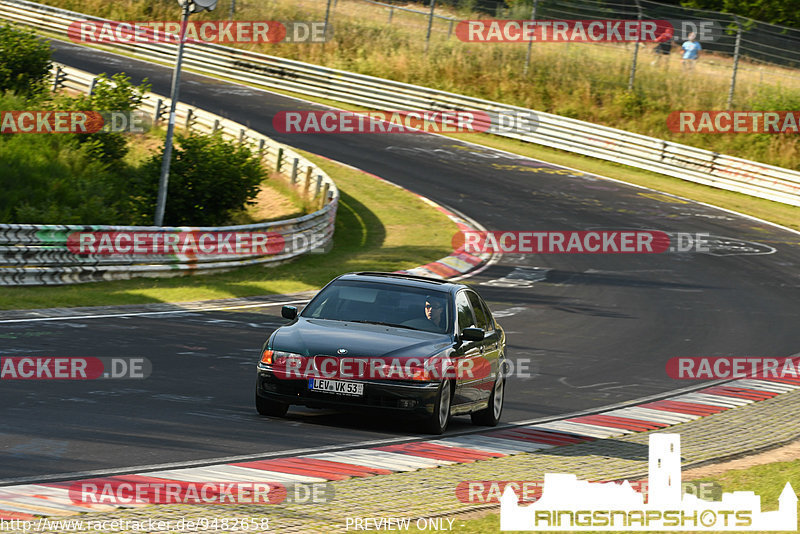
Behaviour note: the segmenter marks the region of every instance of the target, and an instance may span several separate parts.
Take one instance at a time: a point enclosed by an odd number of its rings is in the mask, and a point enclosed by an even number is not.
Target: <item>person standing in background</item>
[[[701,49],[702,49],[701,45],[696,40],[696,32],[691,32],[688,37],[688,40],[683,43],[682,47],[684,51],[682,58],[682,64],[685,70],[693,71]]]
[[[665,29],[655,40],[655,46],[653,50],[654,54],[656,54],[656,58],[652,61],[652,65],[660,64],[663,60],[668,68],[669,64],[669,57],[672,47],[672,41],[674,36],[674,32],[671,26]]]

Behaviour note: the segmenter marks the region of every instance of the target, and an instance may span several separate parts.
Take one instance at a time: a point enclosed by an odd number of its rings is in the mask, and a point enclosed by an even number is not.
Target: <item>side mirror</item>
[[[470,328],[465,328],[462,332],[462,339],[466,341],[481,341],[485,338],[485,333],[483,329],[479,328],[472,327]]]
[[[297,308],[293,306],[284,305],[281,310],[282,317],[291,320],[295,319],[297,316]]]

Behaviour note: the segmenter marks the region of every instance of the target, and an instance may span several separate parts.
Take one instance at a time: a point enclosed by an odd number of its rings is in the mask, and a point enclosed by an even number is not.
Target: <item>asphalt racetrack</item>
[[[789,356],[800,348],[800,235],[709,207],[542,163],[438,136],[421,134],[317,135],[278,134],[272,126],[272,115],[281,110],[323,109],[317,105],[184,72],[180,100],[243,123],[282,142],[368,171],[459,211],[490,230],[593,230],[650,229],[671,232],[704,232],[716,236],[711,253],[503,255],[497,263],[468,279],[488,301],[508,333],[508,356],[518,365],[508,382],[503,422],[523,421],[618,403],[694,385],[667,377],[665,363],[674,356]],[[385,418],[365,417],[294,407],[286,420],[258,417],[253,406],[253,387],[258,349],[271,331],[283,323],[278,305],[236,310],[30,322],[0,322],[3,356],[147,356],[154,368],[148,380],[100,381],[5,381],[0,386],[0,470],[1,480],[258,454],[278,454],[295,449],[340,446],[366,441],[403,438],[417,434],[413,425]],[[171,69],[60,42],[55,42],[54,60],[94,73],[127,72],[136,84],[148,77],[155,93],[168,94]],[[448,434],[473,430],[468,418],[453,418]]]

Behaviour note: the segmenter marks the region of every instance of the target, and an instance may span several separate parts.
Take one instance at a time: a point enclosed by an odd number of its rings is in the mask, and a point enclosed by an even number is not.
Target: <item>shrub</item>
[[[116,73],[110,78],[104,73],[99,76],[92,95],[83,95],[75,97],[65,97],[57,98],[52,106],[59,109],[105,111],[131,111],[136,109],[141,105],[145,93],[151,90],[146,78],[140,86],[133,85],[130,78],[123,73]],[[122,132],[102,132],[91,134],[79,134],[75,136],[79,143],[83,144],[88,153],[112,167],[119,167],[129,150],[126,137]]]
[[[47,42],[37,38],[33,32],[16,28],[7,24],[0,28],[0,92],[9,91],[26,94],[30,94],[39,92],[46,87],[45,83],[51,67],[49,46]]]
[[[53,224],[119,224],[126,215],[125,178],[115,174],[66,135],[44,135],[7,135],[0,138],[0,188],[3,192],[0,196],[0,222],[8,223]]]
[[[0,223],[58,224],[129,224],[129,194],[131,169],[121,160],[112,166],[97,157],[95,142],[79,143],[78,137],[92,138],[70,134],[7,134],[0,137]],[[47,100],[48,94],[43,92],[31,97],[8,93],[0,94],[0,110],[64,108],[55,102]]]
[[[212,135],[191,134],[177,137],[177,145],[172,154],[164,224],[170,226],[219,226],[228,223],[232,211],[239,210],[253,202],[265,173],[260,161],[247,146],[224,140],[219,132]],[[163,149],[142,166],[136,190],[135,207],[136,224],[152,224],[155,212],[163,153]]]

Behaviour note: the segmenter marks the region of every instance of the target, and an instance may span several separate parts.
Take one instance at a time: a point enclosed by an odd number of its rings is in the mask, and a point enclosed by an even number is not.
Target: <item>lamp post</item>
[[[156,210],[154,222],[155,226],[162,226],[165,212],[173,139],[176,109],[178,99],[182,60],[186,30],[189,14],[205,10],[210,11],[215,8],[218,0],[177,0],[182,9],[182,16],[176,64],[173,73],[171,85],[171,100],[165,144],[160,176]]]

